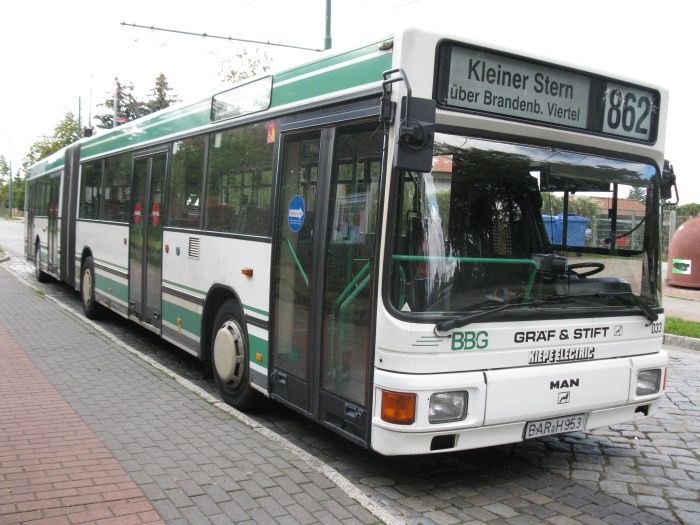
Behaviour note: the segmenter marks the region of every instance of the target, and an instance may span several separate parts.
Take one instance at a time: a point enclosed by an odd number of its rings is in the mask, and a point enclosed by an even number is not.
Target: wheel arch
[[[84,265],[85,260],[89,257],[93,257],[94,260],[94,257],[90,246],[84,246],[81,253],[80,263],[81,271],[82,274],[82,269]]]
[[[79,289],[82,279],[83,270],[84,270],[85,261],[89,256],[94,258],[91,247],[89,245],[85,245],[82,249],[79,264],[79,268],[76,268],[76,283]]]

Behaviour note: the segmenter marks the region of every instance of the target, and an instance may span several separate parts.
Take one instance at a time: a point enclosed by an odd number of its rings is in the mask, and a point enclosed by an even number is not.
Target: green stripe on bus
[[[175,326],[178,326],[178,319],[182,320],[181,321],[180,327],[184,330],[201,339],[201,323],[202,315],[192,311],[182,306],[163,300],[162,303],[162,319],[165,321],[170,323]]]
[[[319,73],[278,87],[273,87],[271,107],[279,106],[330,93],[381,81],[383,77],[383,72],[391,68],[392,58],[390,54],[386,54],[340,68]]]
[[[300,76],[310,74],[330,67],[339,66],[354,60],[360,59],[364,56],[370,55],[378,52],[379,41],[361,48],[329,57],[322,58],[278,73],[274,75],[274,80],[275,84],[282,82],[288,81]],[[386,53],[387,56],[391,56],[391,53]]]
[[[126,303],[128,303],[128,286],[96,272],[95,277],[95,288],[104,294],[113,297]],[[111,291],[107,290],[111,289]]]
[[[119,127],[106,133],[97,136],[84,142],[81,148],[81,159],[92,157],[125,148],[134,148],[143,143],[162,138],[180,132],[210,125],[211,99],[209,98],[175,110],[155,114],[151,117],[145,117],[143,121],[137,120],[125,128]]]
[[[259,365],[269,369],[268,348],[268,341],[249,334],[250,353],[250,361],[254,362]],[[261,360],[256,359],[258,354],[261,356]]]

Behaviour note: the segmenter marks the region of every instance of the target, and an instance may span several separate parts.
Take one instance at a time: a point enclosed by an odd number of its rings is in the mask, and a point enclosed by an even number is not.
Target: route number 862
[[[604,132],[630,137],[646,139],[650,138],[650,128],[653,105],[653,96],[650,92],[616,84],[608,84],[605,103]]]

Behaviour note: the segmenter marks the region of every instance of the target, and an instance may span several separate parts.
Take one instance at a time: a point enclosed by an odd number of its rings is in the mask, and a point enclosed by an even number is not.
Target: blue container
[[[554,242],[553,240],[555,236],[554,231],[555,233],[555,226],[558,219],[554,216],[548,215],[542,215],[544,223],[550,242],[550,243]],[[561,224],[559,227],[560,232],[559,237],[561,240]]]
[[[577,216],[576,214],[569,214],[567,218],[567,244],[571,246],[585,246],[585,233],[588,225],[589,219],[586,217]],[[559,222],[559,239],[558,243],[561,243],[561,240],[563,228],[563,214],[558,214],[557,219]]]
[[[568,214],[567,221],[567,245],[574,246],[585,246],[585,235],[589,220],[587,217],[582,217],[575,214]],[[556,216],[542,215],[543,219],[550,241],[554,244],[562,244],[563,227],[564,219],[563,213]]]

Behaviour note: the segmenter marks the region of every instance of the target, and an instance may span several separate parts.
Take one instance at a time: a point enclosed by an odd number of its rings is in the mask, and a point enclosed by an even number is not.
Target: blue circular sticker
[[[303,198],[299,195],[295,195],[291,200],[288,209],[288,225],[293,232],[298,232],[301,228],[304,222],[305,216],[305,206]]]

